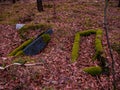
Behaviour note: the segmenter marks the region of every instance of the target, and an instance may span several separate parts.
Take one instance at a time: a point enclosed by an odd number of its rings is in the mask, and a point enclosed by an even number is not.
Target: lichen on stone
[[[41,36],[44,42],[47,43],[50,41],[50,35],[48,34],[44,34]]]

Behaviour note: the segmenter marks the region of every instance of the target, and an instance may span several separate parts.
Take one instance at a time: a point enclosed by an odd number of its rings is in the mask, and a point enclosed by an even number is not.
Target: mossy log
[[[8,55],[11,56],[17,55],[15,54],[22,50],[33,41],[33,38],[30,39],[26,41],[21,45],[14,50]]]
[[[77,60],[79,53],[79,46],[80,38],[80,34],[78,33],[76,33],[73,46],[72,51],[72,62],[75,62]]]
[[[93,76],[94,76],[98,75],[102,73],[102,68],[99,66],[92,66],[90,67],[84,68],[83,71],[88,73],[92,75]]]

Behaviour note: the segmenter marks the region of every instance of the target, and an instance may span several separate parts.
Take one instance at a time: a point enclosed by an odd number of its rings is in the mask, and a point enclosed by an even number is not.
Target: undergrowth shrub
[[[90,67],[84,68],[83,71],[90,74],[94,76],[98,75],[102,73],[102,68],[99,66],[92,66]]]
[[[15,55],[16,56],[24,55],[24,54],[23,50],[18,51]]]

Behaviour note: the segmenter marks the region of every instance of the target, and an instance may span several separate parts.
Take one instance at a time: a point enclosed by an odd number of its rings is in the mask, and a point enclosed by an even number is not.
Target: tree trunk
[[[119,1],[118,7],[120,7],[120,0]]]
[[[42,0],[37,0],[37,8],[39,12],[43,11],[43,9]]]
[[[12,0],[13,3],[16,3],[16,0]]]

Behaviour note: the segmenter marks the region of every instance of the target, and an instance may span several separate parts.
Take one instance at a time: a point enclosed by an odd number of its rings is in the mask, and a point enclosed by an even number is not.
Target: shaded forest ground
[[[97,63],[92,61],[92,57],[95,53],[94,46],[95,36],[93,35],[86,37],[81,37],[80,48],[80,55],[78,59],[75,63],[70,63],[72,47],[75,33],[79,31],[87,30],[92,29],[97,29],[99,28],[103,30],[103,19],[104,1],[86,0],[62,0],[58,1],[55,1],[56,7],[56,14],[54,14],[53,3],[52,1],[44,2],[44,12],[39,13],[34,2],[29,3],[25,3],[7,4],[6,5],[2,4],[0,6],[0,37],[1,35],[0,42],[0,65],[7,65],[12,63],[16,60],[27,60],[29,64],[36,62],[41,63],[41,66],[25,67],[13,66],[4,71],[0,70],[0,89],[3,90],[48,90],[52,89],[57,90],[108,90],[108,89],[112,90],[112,76],[109,77],[105,75],[100,75],[100,78],[92,76],[86,73],[81,70],[85,67],[91,66]],[[33,23],[41,23],[45,25],[49,24],[53,27],[54,33],[52,36],[51,40],[46,49],[39,54],[35,56],[27,57],[28,56],[20,57],[8,57],[7,55],[15,48],[21,44],[24,40],[20,38],[15,26],[16,23],[26,23],[24,24]],[[118,45],[119,47],[120,41],[120,8],[116,7],[117,5],[116,1],[110,1],[108,11],[109,33],[110,41],[111,45],[114,45],[115,50]],[[115,63],[116,78],[117,88],[119,90],[120,86],[120,64],[119,59],[120,61],[120,55],[115,51],[113,52]],[[103,46],[106,56],[111,68],[111,60],[109,56],[105,34],[104,31],[103,40]],[[29,34],[34,35],[39,32],[42,32],[39,30],[33,31],[31,30]]]

